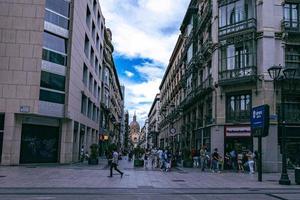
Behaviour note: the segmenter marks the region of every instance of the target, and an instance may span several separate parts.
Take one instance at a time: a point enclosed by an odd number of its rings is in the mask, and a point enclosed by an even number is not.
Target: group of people
[[[219,153],[217,148],[215,148],[213,153],[211,155],[205,147],[203,147],[199,150],[192,150],[193,163],[194,167],[200,167],[203,172],[206,169],[211,169],[213,173],[214,172],[220,172],[220,171],[225,169],[234,170],[238,172],[242,172],[249,171],[252,175],[255,171],[255,162],[258,156],[256,151],[253,153],[249,150],[242,152],[237,153],[237,151],[233,149],[232,151],[226,153],[224,157],[224,159]]]
[[[163,171],[170,171],[173,162],[175,158],[171,151],[167,149],[162,149],[160,148],[158,149],[155,148],[151,150],[146,150],[144,156],[144,166],[147,170],[148,167],[155,168],[159,168]]]

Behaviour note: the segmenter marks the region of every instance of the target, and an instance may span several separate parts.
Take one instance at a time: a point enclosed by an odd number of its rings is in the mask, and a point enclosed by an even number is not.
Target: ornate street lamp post
[[[290,182],[287,171],[287,165],[286,146],[286,131],[285,108],[284,109],[285,101],[285,97],[282,97],[281,107],[281,111],[280,113],[281,115],[279,119],[281,118],[282,132],[281,142],[282,156],[282,168],[281,177],[279,181],[279,184],[284,185],[290,185]],[[275,83],[280,80],[284,81],[285,80],[289,81],[289,86],[290,86],[290,82],[294,79],[296,73],[296,69],[294,68],[286,68],[282,71],[284,76],[280,76],[280,73],[282,69],[282,65],[276,66],[274,65],[268,69],[269,76],[273,79],[274,83],[274,90],[275,88]],[[282,85],[281,89],[283,87],[283,83]],[[290,91],[290,87],[289,88]]]

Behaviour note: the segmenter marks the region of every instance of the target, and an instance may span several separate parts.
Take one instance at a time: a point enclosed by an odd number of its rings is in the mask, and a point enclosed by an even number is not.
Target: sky
[[[111,29],[114,48],[114,60],[117,68],[118,74],[121,84],[125,86],[125,110],[129,110],[130,120],[131,122],[133,115],[136,111],[137,119],[141,127],[144,125],[144,122],[147,117],[156,94],[159,93],[159,87],[170,57],[175,46],[178,37],[180,33],[179,29],[188,6],[190,0],[100,0],[101,9],[105,18],[106,26]]]

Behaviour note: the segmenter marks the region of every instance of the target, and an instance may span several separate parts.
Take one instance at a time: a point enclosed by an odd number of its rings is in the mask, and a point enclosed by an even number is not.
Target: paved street
[[[69,165],[32,165],[9,167],[0,167],[0,199],[105,199],[199,199],[254,199],[300,199],[300,186],[294,184],[293,176],[291,176],[293,185],[289,186],[282,186],[278,184],[279,174],[264,174],[264,179],[262,183],[257,182],[257,176],[247,174],[226,172],[220,173],[202,172],[197,169],[183,169],[179,168],[169,172],[162,172],[157,169],[132,168],[132,163],[125,160],[120,161],[120,169],[126,173],[122,179],[119,175],[115,173],[113,178],[108,178],[109,170],[106,165],[106,160],[101,160],[99,166],[90,166],[85,163]]]

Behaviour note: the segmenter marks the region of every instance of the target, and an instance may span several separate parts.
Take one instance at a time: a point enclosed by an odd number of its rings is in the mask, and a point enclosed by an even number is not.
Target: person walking
[[[120,173],[122,179],[124,173],[122,172],[117,168],[118,164],[118,158],[119,156],[117,151],[115,150],[117,149],[113,149],[112,158],[110,168],[110,176],[107,177],[113,177],[113,173],[111,172],[113,172],[113,168],[118,172]]]

